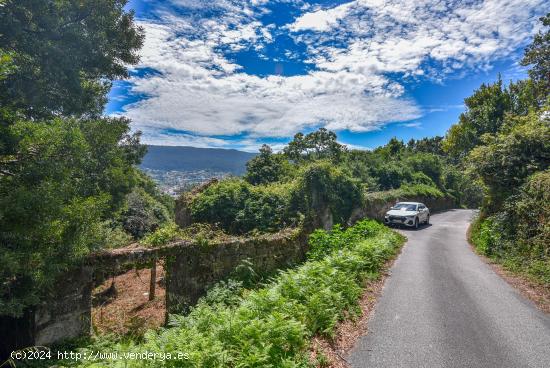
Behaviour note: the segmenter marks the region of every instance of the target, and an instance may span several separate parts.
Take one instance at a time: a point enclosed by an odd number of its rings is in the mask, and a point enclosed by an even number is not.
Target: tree
[[[306,166],[300,176],[297,190],[293,191],[291,195],[291,206],[293,210],[306,215],[309,221],[313,220],[313,226],[323,226],[322,221],[318,220],[328,211],[332,216],[334,223],[344,224],[348,221],[353,210],[358,204],[362,203],[363,195],[361,187],[356,179],[350,177],[347,172],[327,161],[318,161]]]
[[[510,117],[515,121],[509,124],[511,128],[496,135],[486,135],[481,138],[484,144],[475,148],[468,157],[472,170],[481,178],[488,189],[488,198],[487,209],[491,212],[498,210],[506,198],[512,194],[524,183],[526,178],[536,172],[547,169],[550,164],[550,120],[543,114],[534,112],[525,117]]]
[[[123,10],[128,0],[87,0],[73,1],[51,0],[4,0],[0,12],[0,43],[6,52],[10,53],[16,67],[7,78],[0,80],[0,100],[14,109],[24,112],[27,117],[40,118],[56,115],[75,116],[101,114],[113,79],[128,77],[127,65],[137,63],[138,57],[137,51],[141,48],[143,40],[142,30],[134,24],[133,13]]]
[[[0,5],[0,133],[0,265],[0,315],[20,316],[27,308],[40,302],[60,275],[92,251],[109,245],[116,232],[107,224],[123,206],[126,196],[138,182],[136,166],[146,151],[139,143],[140,133],[131,134],[128,119],[101,118],[101,114],[113,79],[128,76],[127,66],[138,61],[137,51],[143,42],[142,31],[133,24],[133,14],[124,10],[125,0],[3,0]]]
[[[290,170],[290,166],[285,156],[278,154],[274,154],[270,146],[263,144],[259,151],[259,155],[248,161],[246,165],[247,169],[245,179],[250,183],[254,185],[270,183],[282,180],[289,171]]]
[[[437,155],[444,155],[442,145],[443,137],[439,136],[433,137],[425,137],[421,139],[417,140],[411,139],[407,144],[407,148],[412,151],[416,153],[420,152],[425,153],[431,153]]]
[[[20,316],[26,307],[37,303],[42,295],[48,292],[59,275],[79,261],[90,252],[106,246],[109,240],[104,237],[104,224],[122,204],[126,193],[130,191],[136,181],[134,165],[138,163],[143,150],[130,134],[127,122],[123,119],[100,119],[92,121],[57,118],[51,121],[38,124],[33,121],[22,121],[9,126],[9,134],[17,140],[16,152],[11,163],[5,165],[0,176],[0,295],[0,315]]]
[[[524,56],[521,61],[521,65],[526,66],[532,66],[528,72],[530,77],[538,87],[538,96],[541,104],[547,101],[550,91],[550,28],[548,28],[545,32],[541,31],[535,36],[532,43],[526,48]],[[540,18],[540,20],[545,27],[550,27],[550,13],[545,16]]]
[[[385,148],[390,156],[396,156],[400,154],[405,148],[405,146],[402,140],[398,140],[396,137],[392,137],[389,142],[388,142],[384,148]]]
[[[403,165],[409,166],[414,172],[420,172],[424,174],[430,178],[437,186],[441,187],[441,179],[443,167],[440,157],[434,154],[426,153],[418,153],[408,157],[404,160]]]
[[[305,160],[317,160],[322,159],[339,160],[344,152],[346,152],[346,148],[337,142],[337,137],[335,133],[324,128],[320,128],[320,129],[305,136],[301,133],[297,133],[294,138],[283,150],[284,154],[291,160],[298,162]]]
[[[121,221],[123,229],[135,238],[133,239],[139,239],[151,232],[170,220],[171,216],[166,207],[143,189],[141,188],[135,188],[126,198],[125,206],[121,216]]]
[[[447,133],[443,145],[445,151],[455,158],[460,159],[464,158],[468,153],[471,150],[480,143],[480,137],[486,133],[495,134],[502,125],[506,112],[509,111],[511,106],[510,96],[504,87],[500,77],[498,81],[492,84],[482,84],[480,88],[475,91],[473,95],[465,99],[466,111],[460,115],[458,123],[452,126]]]

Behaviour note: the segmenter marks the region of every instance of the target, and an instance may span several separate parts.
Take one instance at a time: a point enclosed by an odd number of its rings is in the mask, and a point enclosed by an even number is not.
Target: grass
[[[295,268],[279,272],[265,284],[253,289],[246,289],[241,282],[229,281],[215,287],[186,315],[172,315],[168,327],[146,333],[142,341],[127,340],[115,342],[99,339],[85,348],[77,349],[81,353],[97,351],[140,354],[147,353],[158,354],[159,360],[143,359],[60,361],[61,365],[99,367],[234,367],[312,367],[308,353],[311,338],[316,335],[331,337],[337,323],[345,318],[353,318],[360,313],[358,302],[366,281],[378,277],[378,272],[386,260],[392,257],[404,242],[404,237],[369,219],[345,230],[337,228],[330,232],[318,231],[311,239],[312,252],[306,262]],[[168,354],[179,359],[167,359]]]

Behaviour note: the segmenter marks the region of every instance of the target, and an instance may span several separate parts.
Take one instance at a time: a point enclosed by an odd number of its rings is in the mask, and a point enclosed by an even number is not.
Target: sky
[[[323,127],[337,132],[339,141],[352,148],[371,149],[384,144],[394,135],[404,141],[444,134],[464,110],[463,100],[482,84],[495,81],[500,73],[504,81],[524,79],[527,70],[518,64],[525,47],[540,28],[538,18],[550,10],[546,0],[353,0],[130,0],[126,8],[135,10],[137,24],[143,28],[146,37],[139,64],[132,66],[130,79],[115,82],[106,109],[106,114],[131,118],[133,131],[142,131],[142,141],[147,144],[226,148],[255,151],[264,143],[279,151],[297,132],[307,133]]]

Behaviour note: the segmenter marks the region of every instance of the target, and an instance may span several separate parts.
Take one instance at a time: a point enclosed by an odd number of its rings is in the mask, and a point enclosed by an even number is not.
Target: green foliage
[[[196,367],[213,368],[220,367],[310,367],[308,352],[311,337],[317,334],[331,336],[337,322],[359,313],[358,302],[365,280],[375,277],[385,261],[394,254],[403,241],[402,236],[372,221],[366,221],[356,225],[356,230],[348,230],[350,236],[334,246],[332,252],[327,251],[325,257],[308,261],[299,267],[281,272],[266,285],[256,290],[244,290],[241,283],[230,281],[216,286],[185,316],[171,316],[168,328],[146,333],[144,343],[124,342],[108,346],[102,345],[103,350],[138,353],[143,351],[170,353],[185,352],[189,359],[160,361],[138,360],[124,362],[83,360],[79,362],[61,362],[69,365],[84,366],[115,366],[121,363],[137,367],[157,366],[170,367]],[[86,350],[96,350],[99,346],[91,345]]]
[[[173,241],[178,240],[182,238],[182,231],[174,222],[170,222],[165,224],[159,228],[155,231],[145,236],[141,241],[141,243],[148,246],[155,247],[165,245]]]
[[[514,196],[509,197],[507,202],[500,211],[488,217],[480,217],[475,223],[472,229],[472,241],[480,251],[508,263],[513,268],[521,269],[520,264],[525,271],[544,283],[550,284],[550,171],[546,170],[532,175]]]
[[[442,161],[439,156],[429,153],[418,153],[408,156],[404,161],[404,165],[410,167],[412,172],[416,173],[416,182],[415,177],[413,173],[413,182],[422,183],[423,180],[425,184],[431,184],[441,188],[441,178],[443,167]],[[425,179],[420,179],[419,174],[426,176],[431,179],[431,183],[426,181]]]
[[[400,188],[393,190],[368,193],[365,198],[367,203],[371,201],[389,203],[404,198],[424,197],[429,198],[442,198],[446,195],[442,191],[430,185],[420,184],[404,184]]]
[[[443,137],[439,136],[433,137],[425,137],[419,140],[411,139],[407,144],[407,148],[411,151],[415,153],[429,153],[440,156],[444,155],[442,143],[443,141]]]
[[[548,168],[550,161],[550,120],[542,114],[534,112],[525,117],[515,117],[511,128],[496,135],[487,135],[483,137],[484,145],[475,148],[470,154],[468,158],[472,166],[472,170],[481,178],[488,189],[488,209],[498,209],[505,199],[524,183],[526,178],[535,172]]]
[[[297,188],[292,194],[291,203],[291,208],[296,211],[306,214],[317,213],[328,207],[333,217],[334,222],[339,223],[346,223],[350,216],[352,211],[362,200],[362,192],[358,181],[352,178],[343,170],[326,161],[319,161],[304,167],[303,171],[301,172]]]
[[[286,177],[288,177],[291,170],[291,166],[286,157],[280,154],[274,154],[268,145],[263,145],[260,149],[260,154],[246,163],[247,171],[245,176],[245,180],[254,185],[263,184],[267,184],[279,181],[283,181]]]
[[[347,151],[345,147],[337,142],[337,137],[335,133],[324,128],[320,128],[320,129],[304,136],[302,133],[297,133],[292,141],[285,147],[283,151],[287,158],[296,162],[300,162],[306,160],[321,160],[326,159],[336,161],[340,159],[343,153]]]
[[[376,236],[383,229],[383,225],[375,221],[369,220],[364,220],[344,230],[339,224],[333,226],[332,230],[328,231],[317,229],[309,236],[308,242],[309,246],[308,259],[317,260],[321,259],[329,254],[342,249],[347,249],[363,239]]]
[[[413,177],[412,170],[399,161],[390,161],[385,163],[384,163],[377,167],[373,168],[373,176],[377,178],[378,188],[381,190],[386,190],[398,188],[405,182],[411,182]]]
[[[178,226],[173,222],[169,221],[153,232],[145,236],[140,242],[143,245],[155,247],[165,245],[177,240],[184,240],[193,243],[206,246],[213,241],[227,241],[234,238],[228,235],[219,229],[210,224],[200,223],[196,223],[183,229]]]
[[[443,186],[448,194],[456,198],[457,202],[468,208],[479,208],[482,203],[485,189],[481,180],[471,173],[466,171],[458,166],[452,165],[446,165],[443,167],[442,180]]]
[[[135,188],[126,198],[125,207],[121,215],[121,221],[123,229],[137,239],[141,238],[150,232],[154,230],[171,219],[171,216],[166,207],[143,189],[141,188]]]
[[[546,16],[540,18],[541,21],[544,27],[547,27],[546,31],[540,31],[534,38],[532,44],[527,47],[524,57],[521,62],[523,66],[532,66],[528,72],[531,79],[537,87],[537,94],[541,103],[549,102],[548,100],[550,92],[550,13],[547,13]]]
[[[0,15],[0,43],[10,55],[16,68],[12,69],[8,78],[0,79],[0,100],[17,110],[24,111],[26,116],[42,118],[61,114],[67,116],[97,115],[101,114],[112,80],[127,77],[127,65],[136,64],[139,58],[136,52],[141,47],[143,40],[142,30],[134,25],[133,13],[124,10],[127,0],[40,1],[32,0],[5,0],[2,5]]]
[[[483,184],[486,189],[481,215],[472,226],[471,239],[478,250],[496,260],[512,271],[525,274],[545,285],[550,285],[550,204],[550,174],[548,170],[550,163],[550,124],[548,104],[549,82],[549,50],[550,32],[547,30],[536,35],[532,43],[526,50],[522,64],[533,66],[529,71],[530,79],[510,84],[507,90],[511,103],[497,131],[489,132],[484,131],[478,145],[469,152],[465,165]],[[540,19],[545,27],[550,26],[550,14]]]
[[[297,221],[296,214],[287,217],[290,197],[289,193],[293,190],[293,183],[261,186],[253,186],[241,179],[228,179],[210,186],[193,199],[190,206],[193,220],[197,222],[207,222],[213,224],[217,224],[223,229],[231,233],[242,234],[253,231],[274,231],[279,230]]]
[[[136,182],[136,172],[134,167],[142,151],[129,132],[128,121],[120,119],[76,120],[56,119],[49,122],[38,123],[26,121],[17,122],[7,129],[8,134],[17,142],[15,154],[1,157],[0,192],[0,261],[3,266],[0,271],[0,314],[20,316],[26,306],[37,303],[41,293],[49,291],[57,277],[91,251],[108,245],[109,238],[103,238],[106,232],[105,223],[122,204],[125,196]]]
[[[511,103],[509,93],[504,87],[501,79],[492,84],[483,84],[475,91],[473,95],[465,99],[466,111],[460,115],[458,123],[452,126],[448,131],[443,144],[445,151],[455,158],[461,159],[465,157],[471,149],[480,144],[480,137],[486,133],[495,134],[502,125],[505,114],[510,109]]]

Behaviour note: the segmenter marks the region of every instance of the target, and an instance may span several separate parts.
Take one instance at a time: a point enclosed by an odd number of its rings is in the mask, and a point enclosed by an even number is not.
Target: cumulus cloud
[[[270,13],[265,0],[234,1],[230,0],[170,0],[174,6],[190,10],[187,16],[165,10],[154,20],[143,19],[138,22],[145,28],[146,39],[139,68],[151,68],[159,72],[131,78],[131,93],[147,96],[124,107],[122,113],[132,119],[134,128],[144,131],[144,142],[153,143],[224,147],[228,143],[223,137],[240,137],[237,144],[248,150],[257,148],[264,137],[289,137],[298,131],[324,126],[329,129],[362,132],[378,129],[391,122],[406,122],[420,118],[425,112],[412,100],[406,97],[402,78],[444,77],[447,73],[465,68],[485,68],[494,60],[511,54],[532,35],[537,13],[544,3],[539,0],[518,0],[454,1],[428,0],[420,2],[389,0],[356,0],[329,9],[315,8],[303,2],[290,2],[303,12],[292,23],[277,27],[272,24],[262,24],[261,15]],[[301,75],[287,76],[274,75],[262,76],[249,73],[228,54],[252,50],[258,53],[282,33],[291,35],[298,44],[305,44],[307,53],[303,59],[315,66]],[[217,10],[215,16],[201,16],[200,9]],[[296,57],[296,50],[290,49],[282,53]],[[174,131],[185,132],[177,135],[166,133]]]

